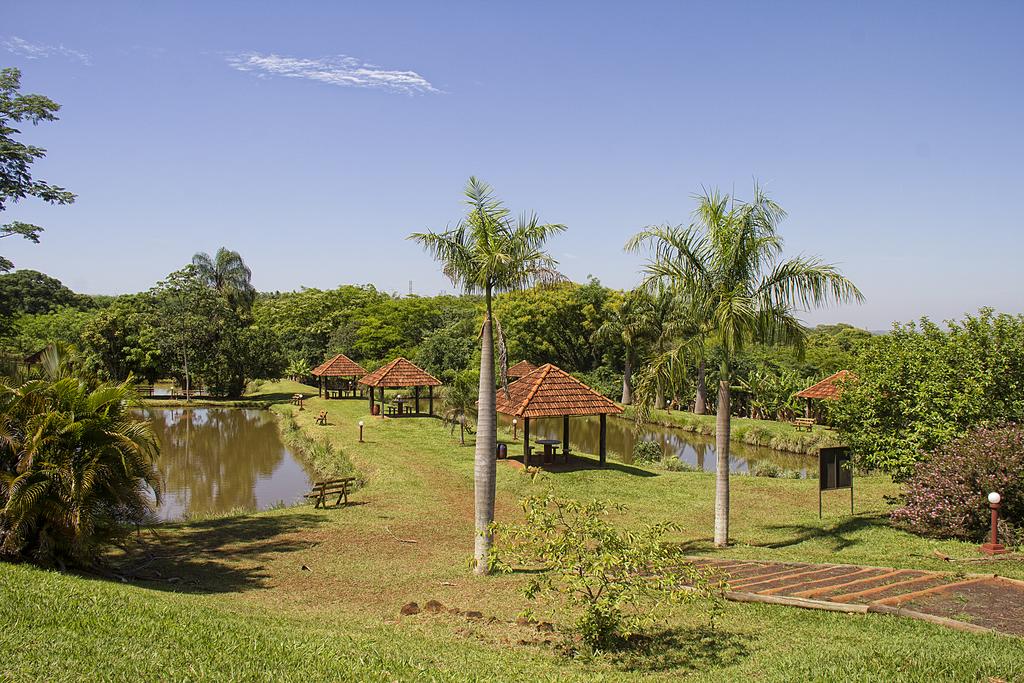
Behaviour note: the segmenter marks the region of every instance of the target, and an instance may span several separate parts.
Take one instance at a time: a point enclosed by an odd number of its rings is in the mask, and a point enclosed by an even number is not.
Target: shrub
[[[146,521],[151,510],[151,494],[159,494],[159,474],[154,463],[160,448],[148,423],[132,414],[129,408],[136,393],[128,382],[119,385],[99,384],[92,386],[75,377],[63,377],[32,380],[16,386],[0,382],[0,557],[31,560],[48,565],[94,565],[105,544],[115,542]]]
[[[333,446],[327,438],[314,439],[305,433],[295,420],[293,414],[287,414],[282,417],[281,429],[283,441],[287,447],[299,453],[310,462],[319,473],[326,477],[356,477],[356,487],[365,484],[365,480],[346,453],[339,448]]]
[[[775,464],[768,462],[763,462],[761,463],[756,463],[749,468],[749,474],[756,477],[775,478],[779,478],[784,476],[784,470]]]
[[[694,472],[698,471],[696,467],[692,466],[676,457],[671,455],[665,455],[658,464],[659,467],[667,471],[680,472]]]
[[[662,447],[658,444],[652,441],[638,441],[635,445],[633,451],[633,460],[637,463],[657,463],[662,459],[663,455]]]
[[[555,606],[568,608],[576,621],[569,635],[578,639],[587,653],[611,648],[653,624],[658,612],[700,596],[711,597],[715,590],[710,574],[687,561],[681,547],[663,543],[664,534],[678,528],[672,523],[649,524],[637,530],[620,530],[607,520],[610,512],[626,510],[623,506],[600,501],[586,502],[548,496],[527,498],[521,502],[526,516],[523,524],[494,523],[491,528],[496,533],[497,543],[490,559],[493,568],[509,573],[519,569],[531,570],[523,592],[527,598],[551,597]]]
[[[1001,516],[1008,524],[1018,526],[1024,521],[1024,479],[1020,476],[1024,468],[1024,429],[1017,424],[991,428],[978,428],[934,451],[916,467],[905,487],[905,504],[891,514],[896,525],[922,535],[967,540],[981,540],[990,526],[990,513],[987,498],[988,492],[997,491],[1002,495]]]

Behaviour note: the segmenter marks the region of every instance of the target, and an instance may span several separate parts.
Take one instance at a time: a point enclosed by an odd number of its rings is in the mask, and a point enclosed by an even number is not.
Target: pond
[[[262,510],[281,503],[297,503],[309,489],[314,472],[300,458],[295,456],[284,446],[273,414],[268,411],[231,408],[190,407],[186,408],[147,408],[143,410],[162,446],[158,464],[164,486],[162,500],[155,513],[160,520],[172,520],[194,515],[226,513],[232,510]]]
[[[638,440],[653,441],[661,445],[663,453],[673,456],[694,468],[706,471],[714,471],[716,467],[716,452],[714,438],[677,429],[645,424],[638,438],[634,433],[634,421],[610,415],[607,421],[607,446],[609,459],[629,464],[633,461],[633,449]],[[771,465],[806,476],[809,468],[813,471],[817,465],[816,456],[794,454],[763,447],[756,447],[733,441],[730,445],[730,470],[737,472],[746,472],[756,466]],[[599,449],[599,417],[591,416],[570,418],[570,440],[572,448],[579,451],[596,454]],[[531,443],[539,438],[562,439],[562,418],[531,420]],[[511,429],[511,419],[500,415],[500,423],[507,428]],[[518,455],[522,450],[510,443],[509,455]],[[522,420],[519,420],[518,437],[522,439]]]

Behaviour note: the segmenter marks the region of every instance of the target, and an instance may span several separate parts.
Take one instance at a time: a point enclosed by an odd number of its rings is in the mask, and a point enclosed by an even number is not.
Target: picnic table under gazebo
[[[563,422],[562,452],[567,461],[570,453],[570,417],[598,415],[600,420],[599,461],[602,466],[606,463],[607,443],[607,414],[622,414],[623,409],[609,399],[556,366],[548,363],[528,373],[509,386],[507,395],[503,388],[498,389],[496,399],[496,412],[523,420],[523,451],[524,465],[529,466],[532,448],[530,444],[530,419],[561,417]],[[545,456],[554,456],[557,440],[539,440],[545,448]]]
[[[335,390],[338,398],[344,398],[347,392],[353,399],[359,395],[359,387],[357,380],[367,374],[366,370],[343,354],[338,354],[312,370],[311,374],[319,378],[319,395],[326,398],[331,398],[331,389],[329,381],[333,380],[336,384]]]
[[[369,387],[369,401],[372,415],[376,404],[375,390],[379,389],[379,401],[382,406],[385,402],[384,393],[385,388],[413,388],[413,397],[396,397],[391,416],[416,416],[425,415],[420,412],[421,387],[427,387],[428,416],[433,416],[433,387],[443,385],[439,380],[406,359],[400,357],[359,379],[359,383]]]
[[[827,377],[813,385],[797,393],[797,397],[805,399],[805,419],[812,417],[812,400],[839,400],[845,383],[857,378],[848,370],[843,369]]]

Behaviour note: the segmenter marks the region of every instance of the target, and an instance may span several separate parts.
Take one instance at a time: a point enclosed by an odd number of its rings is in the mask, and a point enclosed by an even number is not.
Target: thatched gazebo
[[[525,360],[519,362],[508,368],[506,373],[507,377],[510,381],[517,380],[523,377],[537,369],[537,366]]]
[[[428,390],[428,410],[427,415],[433,415],[433,387],[443,385],[440,381],[405,358],[400,357],[375,371],[359,379],[359,383],[370,388],[369,395],[370,409],[373,414],[375,402],[375,389],[380,388],[380,403],[384,404],[384,388],[413,388],[414,411],[410,413],[405,411],[403,406],[404,402],[399,404],[397,415],[420,416],[420,388],[426,386]]]
[[[602,466],[606,463],[607,441],[607,415],[623,413],[623,409],[604,396],[557,367],[548,363],[527,374],[508,387],[508,395],[502,388],[497,391],[496,412],[523,419],[524,464],[528,465],[530,456],[530,420],[534,418],[563,417],[563,447],[568,450],[570,441],[570,417],[598,415],[600,420],[599,460]]]
[[[856,378],[850,371],[844,369],[797,393],[796,397],[806,399],[805,416],[810,417],[812,400],[837,400],[841,395],[844,383]]]
[[[347,389],[351,391],[351,397],[355,398],[358,394],[358,385],[355,381],[367,374],[364,368],[343,354],[338,354],[312,370],[311,374],[319,378],[319,395],[330,399],[330,388],[326,383],[327,378],[335,378],[347,380],[338,387],[338,398],[343,398]]]

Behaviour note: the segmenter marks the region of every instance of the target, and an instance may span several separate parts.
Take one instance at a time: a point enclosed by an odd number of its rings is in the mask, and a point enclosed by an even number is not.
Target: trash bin
[[[371,413],[374,417],[380,414],[380,405],[378,404],[374,404],[372,408]]]
[[[504,443],[497,443],[497,459],[507,459],[507,445]]]

